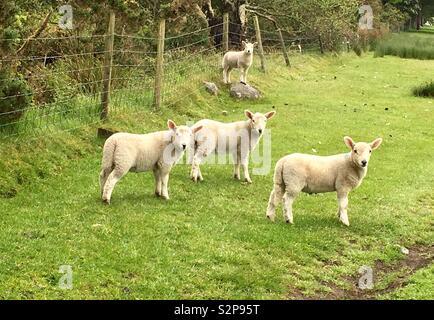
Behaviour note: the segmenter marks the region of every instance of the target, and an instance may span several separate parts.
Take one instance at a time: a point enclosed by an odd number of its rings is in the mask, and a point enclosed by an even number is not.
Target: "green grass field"
[[[422,28],[420,31],[404,32],[397,34],[392,34],[385,39],[376,44],[375,49],[375,56],[380,57],[387,55],[397,56],[403,58],[430,59],[434,59],[434,28]]]
[[[153,197],[153,174],[129,174],[116,186],[110,206],[104,206],[99,199],[98,175],[103,141],[95,138],[96,125],[76,131],[58,132],[18,141],[9,140],[0,144],[1,171],[0,270],[0,298],[72,299],[215,299],[384,298],[403,299],[413,298],[434,299],[433,247],[434,233],[434,162],[432,158],[434,146],[434,99],[413,97],[412,88],[416,85],[431,80],[434,61],[401,59],[396,57],[375,58],[371,55],[316,56],[308,55],[292,57],[293,69],[285,69],[281,56],[267,61],[268,71],[265,75],[254,69],[249,80],[265,94],[257,103],[232,101],[225,88],[218,97],[210,96],[203,90],[193,91],[201,82],[191,83],[179,93],[190,95],[160,112],[150,112],[135,94],[125,94],[113,100],[115,112],[106,127],[137,132],[164,129],[167,118],[183,123],[206,117],[227,121],[243,119],[243,109],[265,112],[274,109],[278,114],[267,124],[272,133],[272,166],[282,156],[296,151],[324,155],[347,152],[342,136],[351,135],[355,140],[370,141],[379,136],[384,138],[383,145],[373,154],[368,174],[361,187],[350,194],[349,215],[351,226],[347,228],[338,222],[335,194],[301,195],[294,204],[294,226],[285,224],[279,207],[279,219],[273,224],[265,218],[265,211],[272,186],[272,171],[263,176],[252,176],[253,184],[249,185],[232,180],[232,165],[206,165],[201,168],[206,181],[194,185],[188,178],[189,166],[179,164],[172,172],[170,179],[171,200],[167,202]],[[374,272],[374,289],[362,291],[356,288],[360,266],[371,266]],[[73,288],[67,291],[58,287],[60,265],[71,265],[73,272]],[[411,249],[408,256],[400,253],[399,245]]]

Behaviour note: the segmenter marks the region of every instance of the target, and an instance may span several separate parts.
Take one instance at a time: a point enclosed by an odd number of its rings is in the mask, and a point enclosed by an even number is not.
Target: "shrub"
[[[431,82],[424,84],[414,88],[413,90],[413,94],[416,96],[423,97],[430,97],[434,98],[434,81],[431,81]]]
[[[31,95],[32,93],[27,84],[22,78],[17,77],[17,75],[0,69],[0,125],[16,122],[21,118],[25,111],[30,106],[32,98]]]

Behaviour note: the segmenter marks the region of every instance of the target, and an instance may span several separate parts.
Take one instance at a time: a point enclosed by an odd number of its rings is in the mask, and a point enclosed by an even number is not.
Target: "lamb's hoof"
[[[343,219],[341,216],[339,220],[345,225],[348,226],[350,225],[348,218],[344,217]]]
[[[246,181],[245,182],[249,184],[252,184],[252,180],[249,178],[244,180]]]
[[[286,220],[284,221],[288,224],[291,224],[292,226],[293,222],[292,220]]]
[[[169,200],[170,199],[168,195],[161,195],[161,198],[165,200]]]
[[[156,192],[153,194],[157,197],[160,197],[162,195],[160,193]]]
[[[240,176],[236,175],[234,175],[233,178],[237,180],[240,180]]]
[[[275,222],[275,215],[268,215],[267,213],[266,217],[272,222]]]
[[[110,205],[110,200],[108,199],[102,199],[103,204],[108,205]]]

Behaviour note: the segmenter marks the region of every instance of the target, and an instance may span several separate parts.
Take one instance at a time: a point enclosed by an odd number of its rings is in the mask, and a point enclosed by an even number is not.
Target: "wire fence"
[[[103,116],[105,94],[110,97],[109,108],[109,116],[121,104],[150,110],[157,107],[155,97],[157,89],[161,95],[160,107],[170,107],[203,89],[203,81],[221,82],[221,61],[223,54],[224,29],[223,23],[177,35],[163,35],[164,50],[160,60],[158,42],[162,40],[161,35],[157,37],[142,37],[137,35],[117,34],[52,37],[45,37],[13,40],[19,43],[25,43],[25,48],[19,52],[4,54],[0,57],[0,138],[21,135],[31,135],[52,130],[70,130],[85,125],[98,123]],[[282,53],[282,49],[290,55],[320,50],[318,37],[306,38],[296,32],[282,34],[277,30],[261,30],[263,54],[265,58],[270,55],[282,55],[281,63],[285,63]],[[256,29],[251,25],[246,26],[230,22],[227,30],[228,48],[238,50],[242,49],[241,41],[257,41]],[[0,49],[7,42],[11,39],[0,39]],[[159,68],[162,70],[161,81],[156,81]],[[113,44],[111,48],[106,45],[111,40]],[[1,70],[12,70],[7,74]],[[107,79],[107,65],[110,71]],[[123,108],[120,112],[130,112]]]

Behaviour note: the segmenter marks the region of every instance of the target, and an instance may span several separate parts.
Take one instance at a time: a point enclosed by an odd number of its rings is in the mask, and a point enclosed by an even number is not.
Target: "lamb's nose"
[[[361,162],[363,167],[365,167],[367,165],[367,161],[365,160],[364,160]]]
[[[186,149],[186,144],[182,144],[183,151],[184,150]]]

